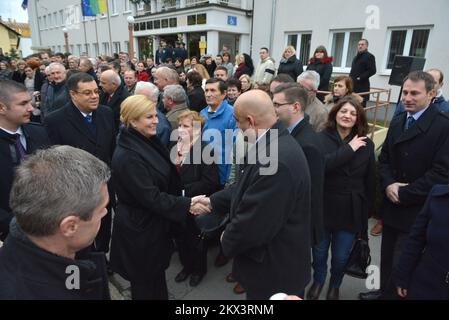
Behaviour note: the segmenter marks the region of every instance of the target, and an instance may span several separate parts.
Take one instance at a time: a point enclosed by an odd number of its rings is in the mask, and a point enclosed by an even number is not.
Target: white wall
[[[31,49],[32,43],[32,39],[30,38],[26,38],[22,37],[20,38],[19,51],[20,49],[22,53],[22,57],[26,57],[32,54],[33,54],[33,50]]]
[[[371,86],[388,88],[389,73],[385,69],[385,59],[388,49],[387,36],[389,28],[394,27],[433,26],[430,33],[426,54],[427,59],[425,68],[435,67],[440,68],[449,78],[449,43],[447,34],[449,30],[449,21],[446,16],[449,11],[449,0],[419,1],[401,0],[346,0],[345,2],[329,1],[277,0],[274,44],[271,53],[278,63],[285,45],[285,33],[291,31],[312,31],[311,52],[319,45],[324,44],[330,53],[331,49],[330,30],[358,28],[364,29],[368,15],[365,11],[369,5],[373,5],[379,7],[379,28],[371,30],[365,29],[363,36],[369,40],[370,44],[369,51],[375,55],[378,73],[371,78]],[[254,16],[254,46],[269,45],[269,33],[267,29],[272,11],[268,4],[274,1],[256,0]],[[392,101],[396,101],[399,88],[393,87]],[[257,52],[253,50],[253,57],[258,61]],[[449,84],[445,91],[449,97]]]

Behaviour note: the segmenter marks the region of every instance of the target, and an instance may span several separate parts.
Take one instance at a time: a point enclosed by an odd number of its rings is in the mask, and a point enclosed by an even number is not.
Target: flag
[[[22,5],[21,5],[24,10],[26,10],[28,5],[28,0],[23,0]]]
[[[107,5],[106,0],[82,0],[81,3],[82,12],[83,16],[95,16],[98,14],[106,14],[107,12]]]

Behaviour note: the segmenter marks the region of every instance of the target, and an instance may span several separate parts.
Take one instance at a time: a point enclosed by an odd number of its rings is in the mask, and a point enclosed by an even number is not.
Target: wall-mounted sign
[[[228,19],[227,24],[233,26],[237,26],[237,17],[235,16],[228,16]]]

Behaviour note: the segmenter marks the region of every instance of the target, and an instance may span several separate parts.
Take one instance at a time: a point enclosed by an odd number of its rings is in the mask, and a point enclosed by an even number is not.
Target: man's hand
[[[402,289],[404,288],[397,287],[397,294],[402,298],[406,298],[408,293],[407,290],[408,289]]]
[[[211,212],[210,200],[206,197],[204,195],[200,196],[197,196],[192,198],[191,202],[190,213],[197,215],[209,213]]]
[[[387,196],[389,200],[395,204],[399,204],[400,203],[399,196],[398,192],[400,187],[403,187],[408,185],[408,183],[401,183],[397,182],[388,186],[385,191]]]

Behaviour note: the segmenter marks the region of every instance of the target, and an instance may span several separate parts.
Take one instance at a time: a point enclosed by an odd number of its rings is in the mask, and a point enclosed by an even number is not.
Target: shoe
[[[329,300],[339,300],[339,288],[329,288],[326,299]]]
[[[376,290],[367,292],[361,293],[359,293],[359,296],[358,296],[360,300],[380,300],[382,294],[381,290]]]
[[[214,265],[217,267],[221,267],[225,265],[229,262],[229,259],[226,257],[220,252],[217,256],[215,260]]]
[[[114,271],[112,269],[109,264],[106,266],[107,275],[109,276],[113,276],[114,275]]]
[[[190,278],[190,279],[189,283],[191,287],[196,287],[202,280],[204,276],[204,274],[192,274]]]
[[[377,236],[381,235],[383,227],[381,223],[377,222],[370,231],[370,234],[373,236]]]
[[[307,300],[318,300],[321,292],[324,286],[314,281],[307,293]]]
[[[234,278],[232,273],[229,273],[226,277],[226,279],[225,277],[226,282],[230,283],[234,283],[236,282],[235,278]]]
[[[182,269],[182,271],[177,274],[175,278],[175,282],[177,282],[177,283],[185,281],[189,276],[190,274],[191,273],[186,270],[187,269]]]
[[[239,283],[237,283],[234,288],[233,290],[235,294],[242,294],[246,292],[246,289]]]

